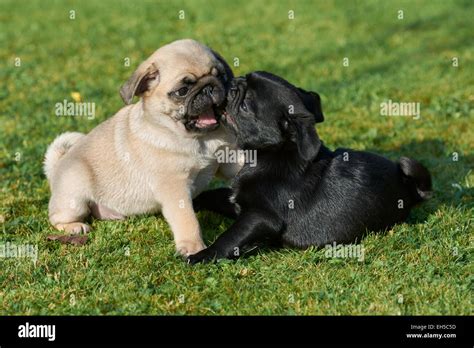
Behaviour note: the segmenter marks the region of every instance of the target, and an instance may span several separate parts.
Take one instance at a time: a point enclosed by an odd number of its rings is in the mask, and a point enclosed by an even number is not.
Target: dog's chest
[[[295,196],[294,192],[289,192],[282,183],[282,179],[278,177],[269,177],[246,165],[234,178],[231,186],[232,190],[232,194],[229,198],[230,202],[235,205],[238,213],[250,209],[255,209],[265,211],[274,211],[278,214],[283,214],[286,210],[286,205],[291,203]]]
[[[218,164],[215,158],[212,158],[203,156],[195,159],[194,165],[190,168],[188,181],[190,190],[192,197],[196,196],[200,193],[205,190],[214,176],[218,168]]]
[[[198,147],[196,152],[190,157],[189,175],[188,179],[191,195],[194,197],[206,189],[216,172],[219,165],[215,156],[215,151],[216,145],[212,142],[207,142]]]

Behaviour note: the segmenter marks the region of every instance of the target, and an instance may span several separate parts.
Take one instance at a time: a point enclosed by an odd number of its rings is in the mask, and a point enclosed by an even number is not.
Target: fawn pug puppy
[[[206,188],[213,176],[218,173],[229,179],[239,170],[239,164],[219,164],[214,153],[220,148],[233,145],[234,139],[220,126],[221,104],[225,101],[226,89],[233,75],[229,66],[218,54],[196,41],[187,39],[173,42],[160,48],[141,64],[120,90],[121,96],[127,105],[87,134],[72,132],[62,134],[55,139],[46,152],[44,170],[52,191],[49,207],[49,220],[55,228],[71,233],[87,233],[91,228],[84,222],[90,214],[99,219],[122,219],[131,215],[161,212],[171,227],[178,252],[183,255],[193,254],[205,248],[192,204],[192,199]],[[134,95],[141,97],[137,103],[131,104]]]
[[[232,189],[223,188],[204,192],[194,200],[195,210],[207,209],[236,219],[233,225],[208,248],[188,257],[188,262],[193,264],[223,258],[236,258],[246,249],[256,244],[272,243],[300,248],[321,247],[328,244],[359,242],[367,231],[381,231],[405,220],[413,206],[430,197],[431,193],[431,177],[429,171],[415,160],[405,157],[396,162],[372,153],[347,149],[339,149],[332,151],[323,145],[313,125],[324,121],[319,94],[295,87],[280,77],[264,72],[255,72],[233,80],[228,95],[224,124],[236,133],[238,147],[243,149],[256,150],[258,159],[256,167],[245,164],[233,180]]]

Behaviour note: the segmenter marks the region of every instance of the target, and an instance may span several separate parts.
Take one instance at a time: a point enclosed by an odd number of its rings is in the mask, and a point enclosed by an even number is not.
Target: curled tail
[[[432,195],[432,185],[431,176],[427,168],[417,161],[413,159],[406,157],[401,157],[399,160],[399,165],[401,170],[406,177],[413,183],[416,190],[417,199],[420,201],[429,199]]]
[[[49,146],[46,152],[44,162],[44,172],[49,181],[52,176],[57,163],[62,156],[81,138],[86,135],[82,133],[76,132],[67,132],[58,136]]]

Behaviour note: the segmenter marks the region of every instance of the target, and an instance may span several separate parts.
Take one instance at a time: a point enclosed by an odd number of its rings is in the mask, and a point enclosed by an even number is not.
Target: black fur
[[[232,190],[222,189],[205,192],[195,199],[195,210],[207,209],[232,217],[238,215],[235,223],[208,248],[188,258],[188,262],[195,263],[220,258],[236,258],[249,245],[276,242],[298,248],[313,246],[321,247],[327,244],[358,242],[367,231],[382,231],[405,219],[414,205],[429,197],[431,189],[431,179],[428,170],[415,160],[403,157],[396,163],[375,154],[347,149],[330,150],[322,144],[314,128],[314,123],[324,119],[318,95],[295,87],[279,77],[263,72],[257,72],[233,80],[227,99],[227,115],[224,123],[236,133],[238,145],[243,149],[257,150],[257,164],[254,168],[246,164],[234,179]],[[228,202],[232,193],[235,204]]]

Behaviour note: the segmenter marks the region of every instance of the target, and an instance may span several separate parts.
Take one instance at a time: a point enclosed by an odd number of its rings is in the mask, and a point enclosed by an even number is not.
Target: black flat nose
[[[213,86],[209,85],[207,85],[207,86],[203,88],[202,92],[206,94],[207,95],[211,95],[213,91]]]

